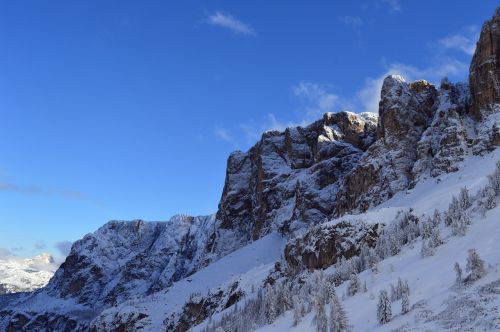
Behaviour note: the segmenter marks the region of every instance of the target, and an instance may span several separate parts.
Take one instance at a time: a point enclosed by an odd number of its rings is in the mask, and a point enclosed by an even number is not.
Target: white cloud
[[[310,82],[305,82],[303,81],[292,87],[292,91],[294,94],[305,102],[305,106],[307,118],[316,118],[327,112],[331,112],[342,106],[342,102],[339,97],[339,96],[329,91],[330,87],[327,85]]]
[[[344,17],[339,17],[339,20],[343,23],[348,26],[354,27],[355,28],[360,27],[363,25],[363,21],[361,17],[357,16],[342,16]]]
[[[391,12],[398,12],[402,10],[401,3],[400,5],[400,0],[382,0],[382,2],[388,6]]]
[[[231,141],[233,138],[228,129],[217,127],[214,129],[214,133],[216,137],[220,140],[225,141]]]
[[[232,31],[232,32],[236,34],[251,35],[255,35],[255,31],[250,25],[243,22],[237,19],[231,15],[220,11],[218,11],[213,14],[209,15],[206,20],[206,23],[228,29]]]
[[[472,56],[474,54],[479,33],[477,26],[470,26],[465,28],[463,33],[453,34],[439,40],[440,46],[446,49],[453,49],[461,51],[468,55]]]

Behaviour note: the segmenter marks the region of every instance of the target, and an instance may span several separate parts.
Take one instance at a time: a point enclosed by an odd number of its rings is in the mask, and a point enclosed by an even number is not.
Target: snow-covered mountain
[[[0,257],[0,294],[4,294],[18,292],[28,292],[45,286],[58,267],[53,258],[50,254],[45,253],[31,258],[22,258],[10,255]]]
[[[500,295],[498,221],[500,214],[500,92],[500,8],[493,18],[484,24],[470,68],[469,82],[453,83],[444,78],[438,87],[426,81],[407,82],[401,76],[393,75],[384,80],[378,114],[329,113],[308,126],[264,133],[260,141],[247,152],[236,151],[229,156],[224,187],[217,213],[210,216],[177,216],[166,222],[111,221],[74,244],[69,255],[46,286],[33,292],[0,297],[0,328],[9,331],[181,331],[189,330],[244,331],[325,330],[324,324],[336,323],[337,332],[347,320],[353,331],[394,330],[498,330]],[[457,279],[454,273],[455,261],[462,267],[463,275]],[[405,304],[403,314],[398,314],[401,301]],[[389,290],[389,299],[379,292]]]

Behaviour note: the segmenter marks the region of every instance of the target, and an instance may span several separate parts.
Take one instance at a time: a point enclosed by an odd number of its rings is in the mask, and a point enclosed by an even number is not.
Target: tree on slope
[[[391,302],[389,298],[388,294],[386,290],[381,290],[379,295],[379,299],[377,307],[377,318],[380,324],[384,324],[389,322],[392,318],[392,313]]]
[[[463,283],[462,270],[462,269],[457,261],[454,266],[455,274],[456,272],[456,277],[455,284],[459,287],[461,287]]]
[[[468,277],[468,280],[473,281],[480,279],[481,277],[485,275],[484,261],[481,259],[479,255],[475,249],[469,249],[467,261],[466,266],[466,271],[470,273]]]
[[[361,285],[358,275],[353,273],[350,278],[350,281],[347,290],[347,295],[349,296],[353,296],[360,291]]]
[[[409,292],[405,291],[404,291],[402,295],[401,310],[401,312],[403,315],[409,312]]]
[[[351,331],[351,327],[349,324],[347,315],[336,294],[330,300],[331,304],[330,321],[330,332],[344,332]]]
[[[325,311],[325,306],[323,302],[319,299],[320,298],[316,299],[316,314],[314,318],[314,322],[316,327],[316,331],[319,332],[327,332],[328,330],[328,318]]]

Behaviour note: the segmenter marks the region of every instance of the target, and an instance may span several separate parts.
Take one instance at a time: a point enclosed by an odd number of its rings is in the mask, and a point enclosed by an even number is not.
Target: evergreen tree
[[[443,244],[443,241],[441,237],[439,227],[437,226],[432,229],[432,230],[429,242],[429,246],[432,248],[435,248]]]
[[[328,330],[328,319],[326,314],[325,311],[324,303],[318,298],[317,300],[316,298],[316,314],[314,318],[314,320],[316,327],[316,331],[319,332],[327,332]]]
[[[433,223],[435,227],[439,226],[440,225],[442,220],[441,215],[441,213],[436,209],[435,208],[433,219]]]
[[[468,256],[466,266],[466,271],[470,273],[468,277],[469,280],[474,281],[479,279],[483,276],[485,275],[484,261],[481,259],[479,255],[475,249],[469,249],[468,254]]]
[[[402,297],[401,308],[401,312],[403,315],[409,312],[409,295],[407,291],[403,292]]]
[[[468,190],[466,187],[462,187],[460,192],[459,197],[460,208],[463,210],[466,210],[472,205],[471,202]]]
[[[485,199],[484,203],[485,209],[489,210],[494,208],[497,206],[496,197],[494,189],[490,186],[488,186],[484,189],[483,194],[483,195]]]
[[[460,287],[462,286],[463,282],[462,274],[462,270],[457,261],[454,266],[454,268],[456,275],[456,279],[455,284]]]
[[[350,280],[347,290],[347,295],[349,296],[353,296],[360,291],[361,285],[359,278],[357,274],[352,274]]]
[[[380,324],[384,324],[389,322],[392,318],[392,314],[391,301],[390,301],[386,290],[381,290],[379,295],[379,299],[377,307],[377,318]]]
[[[349,324],[347,315],[337,296],[335,294],[331,299],[330,325],[330,332],[344,332],[351,331],[351,327]]]
[[[267,286],[267,290],[265,296],[265,317],[268,324],[271,324],[275,320],[277,316],[276,299],[273,287],[268,284]]]
[[[421,255],[423,258],[431,256],[434,254],[434,250],[433,249],[429,244],[430,241],[423,240],[422,243],[421,251]]]

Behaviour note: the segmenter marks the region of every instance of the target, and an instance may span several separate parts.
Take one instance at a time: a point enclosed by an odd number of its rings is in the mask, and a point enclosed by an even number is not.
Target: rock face
[[[365,153],[354,170],[346,175],[336,196],[337,204],[335,214],[342,215],[351,211],[364,211],[370,207],[381,203],[403,189],[407,188],[412,179],[411,169],[417,158],[417,144],[423,133],[429,125],[435,113],[437,107],[438,93],[434,86],[425,81],[419,81],[408,83],[400,76],[394,75],[386,78],[382,87],[377,130],[377,140]]]
[[[376,126],[376,116],[369,114],[357,115],[346,111],[334,114],[328,113],[320,120],[306,127],[289,128],[282,132],[273,131],[265,133],[260,141],[246,153],[236,151],[228,158],[226,180],[216,219],[220,224],[216,235],[209,244],[209,251],[220,255],[272,231],[277,230],[288,233],[304,226],[317,224],[332,215],[335,204],[335,196],[343,176],[353,169],[364,152],[374,141]]]
[[[284,253],[286,261],[290,267],[295,268],[304,267],[308,269],[322,269],[330,266],[334,264],[343,257],[347,259],[360,253],[361,247],[364,243],[369,247],[374,247],[376,243],[381,226],[377,224],[368,225],[362,222],[353,223],[351,222],[342,222],[332,225],[323,225],[317,226],[308,231],[304,234],[290,241],[285,248]]]
[[[497,8],[495,14],[491,20],[484,23],[476,49],[470,68],[469,79],[471,98],[471,113],[478,119],[485,115],[497,112],[496,108],[500,101],[500,8]]]

